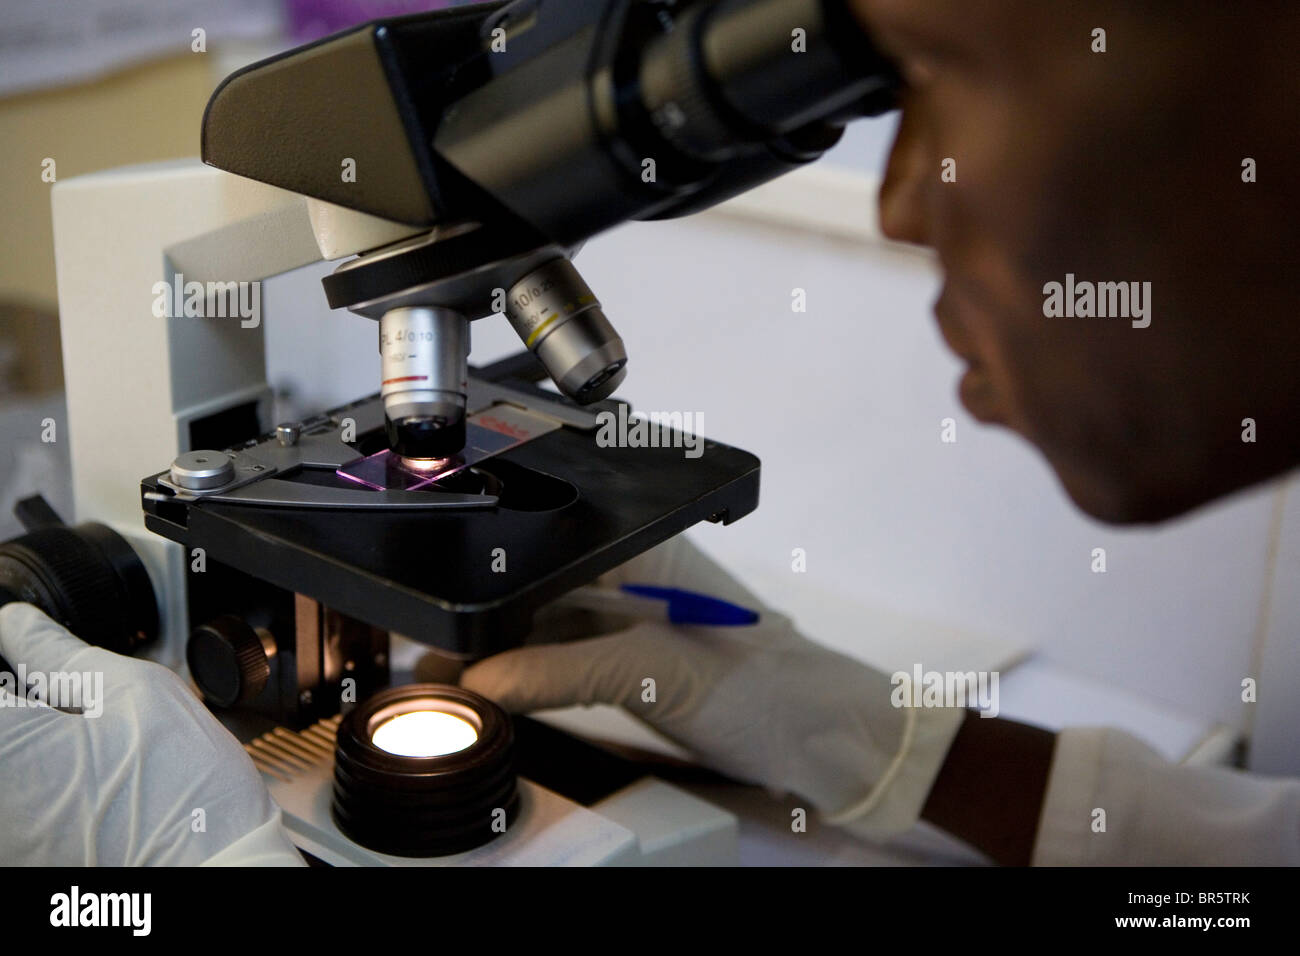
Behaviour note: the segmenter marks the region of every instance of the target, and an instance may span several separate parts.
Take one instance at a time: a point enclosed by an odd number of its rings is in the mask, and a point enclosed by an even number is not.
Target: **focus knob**
[[[14,510],[29,532],[0,544],[0,605],[16,600],[33,604],[85,642],[128,655],[158,635],[157,601],[146,569],[129,543],[109,527],[92,521],[68,528],[40,495],[19,501]]]
[[[192,630],[187,645],[187,659],[191,674],[207,701],[220,707],[230,707],[256,699],[268,683],[271,671],[270,659],[274,652],[274,641],[268,633],[255,630],[239,618],[225,614]]]

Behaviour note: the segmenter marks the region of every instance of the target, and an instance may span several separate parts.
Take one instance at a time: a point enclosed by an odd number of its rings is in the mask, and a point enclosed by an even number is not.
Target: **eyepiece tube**
[[[566,258],[556,258],[523,277],[509,289],[505,313],[518,335],[543,364],[552,379],[564,394],[580,404],[589,404],[609,396],[625,378],[627,357],[621,338],[603,313],[599,302],[571,263]]]
[[[467,362],[470,338],[468,321],[459,312],[435,307],[408,307],[390,310],[380,319],[381,385],[387,435],[391,451],[405,458],[420,459],[445,458],[463,450],[466,430]]]

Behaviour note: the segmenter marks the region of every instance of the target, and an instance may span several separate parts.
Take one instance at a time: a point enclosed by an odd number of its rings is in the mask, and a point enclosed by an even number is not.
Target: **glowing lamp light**
[[[500,836],[502,817],[508,823],[518,811],[520,800],[514,765],[514,736],[511,718],[493,702],[460,687],[438,684],[413,684],[380,691],[345,714],[338,726],[331,813],[341,832],[359,844],[382,853],[413,857],[432,857],[468,851]]]
[[[436,710],[416,710],[390,718],[375,729],[371,740],[375,746],[391,754],[410,757],[437,757],[459,752],[471,747],[478,739],[477,729],[468,721],[458,716]]]

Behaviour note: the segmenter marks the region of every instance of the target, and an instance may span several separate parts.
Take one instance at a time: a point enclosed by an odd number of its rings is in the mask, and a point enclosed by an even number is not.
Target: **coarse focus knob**
[[[87,643],[127,655],[157,636],[158,620],[156,599],[148,574],[132,547],[108,526],[92,522],[70,527],[63,525],[57,515],[38,495],[18,503],[15,511],[29,528],[28,533],[0,544],[0,605],[18,601],[31,603]]]
[[[231,615],[224,615],[195,628],[191,633],[187,645],[187,659],[191,674],[207,701],[220,707],[229,707],[256,699],[270,680],[270,657],[274,652],[274,645],[269,636],[258,632],[241,619]]]

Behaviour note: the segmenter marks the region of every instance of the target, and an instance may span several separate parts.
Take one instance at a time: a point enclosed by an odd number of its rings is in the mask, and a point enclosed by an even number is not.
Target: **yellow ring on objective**
[[[557,313],[549,317],[543,323],[536,327],[525,341],[525,346],[530,348],[539,335],[543,332],[561,316]]]

